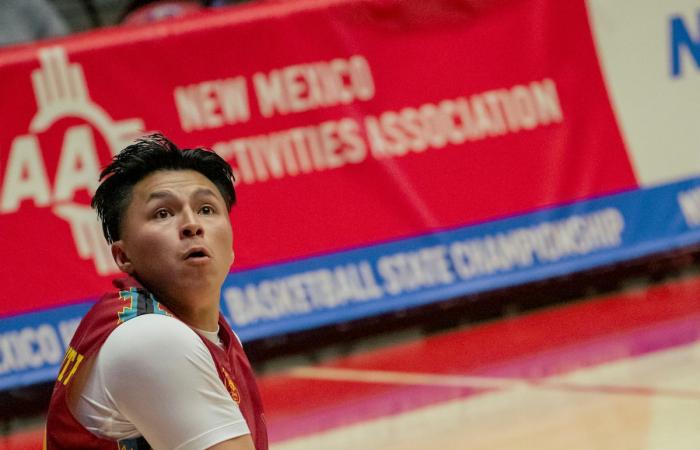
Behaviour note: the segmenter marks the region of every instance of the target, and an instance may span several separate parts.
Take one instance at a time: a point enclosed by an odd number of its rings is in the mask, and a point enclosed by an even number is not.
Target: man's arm
[[[255,450],[250,434],[246,435],[219,443],[209,448],[208,450]]]
[[[197,334],[179,320],[161,315],[149,314],[131,319],[114,330],[100,350],[93,372],[80,396],[102,392],[102,399],[97,401],[98,395],[90,395],[78,405],[76,417],[98,435],[117,440],[133,436],[135,432],[141,435],[155,448],[176,448],[184,450],[197,450],[205,448],[254,450],[249,430],[238,407],[219,378],[211,355]],[[91,416],[100,419],[90,427],[88,423]],[[87,408],[98,403],[104,404],[107,408]],[[225,444],[234,447],[216,447]]]

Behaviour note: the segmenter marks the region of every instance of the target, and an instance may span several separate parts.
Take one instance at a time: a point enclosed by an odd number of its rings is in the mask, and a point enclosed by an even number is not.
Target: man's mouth
[[[184,259],[186,260],[193,259],[206,258],[210,257],[209,253],[203,248],[195,248],[188,250],[185,254]]]

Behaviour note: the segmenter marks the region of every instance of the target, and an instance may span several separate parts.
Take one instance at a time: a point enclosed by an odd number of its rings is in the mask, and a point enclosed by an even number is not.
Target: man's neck
[[[186,308],[183,310],[174,310],[173,312],[184,322],[190,326],[205,331],[216,331],[218,328],[219,311],[218,306],[214,309],[210,309],[204,310],[200,309],[196,311]]]
[[[181,320],[190,326],[201,330],[210,331],[215,331],[218,326],[220,298],[220,293],[217,289],[216,291],[206,292],[198,291],[195,293],[185,293],[181,292],[173,293],[169,293],[165,292],[161,293],[153,292],[157,299],[166,306]]]

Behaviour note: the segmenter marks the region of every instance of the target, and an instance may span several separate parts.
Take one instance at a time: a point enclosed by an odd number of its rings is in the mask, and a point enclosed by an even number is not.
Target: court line
[[[364,383],[444,387],[454,387],[495,390],[531,389],[546,390],[552,390],[617,395],[673,397],[687,399],[700,399],[700,391],[680,389],[654,388],[639,386],[628,386],[595,384],[591,385],[576,383],[543,379],[535,380],[495,377],[460,375],[447,375],[424,373],[353,369],[322,367],[301,367],[285,371],[284,375],[295,378]]]

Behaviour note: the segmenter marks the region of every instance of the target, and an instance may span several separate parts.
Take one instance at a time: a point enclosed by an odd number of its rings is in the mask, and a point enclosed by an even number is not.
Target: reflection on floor
[[[298,368],[263,380],[263,390],[270,415],[272,450],[345,450],[361,448],[367,450],[482,449],[653,450],[698,449],[700,440],[700,278],[684,280],[495,323],[335,361],[319,366]]]

